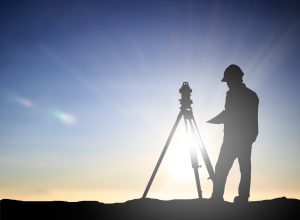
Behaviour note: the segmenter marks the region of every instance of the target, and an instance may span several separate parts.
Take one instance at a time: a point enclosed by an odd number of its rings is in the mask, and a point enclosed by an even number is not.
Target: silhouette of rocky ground
[[[68,202],[57,201],[49,202],[27,202],[5,199],[0,201],[1,220],[12,219],[34,219],[43,220],[48,219],[57,220],[61,219],[68,220],[81,219],[86,220],[101,219],[125,219],[132,220],[137,219],[141,220],[180,219],[188,220],[193,219],[203,220],[210,219],[239,219],[243,220],[252,219],[300,219],[300,200],[294,199],[288,199],[284,197],[271,200],[258,201],[250,202],[244,205],[239,205],[227,202],[214,202],[208,199],[180,200],[163,201],[155,199],[140,199],[128,201],[124,203],[106,204],[94,201]]]

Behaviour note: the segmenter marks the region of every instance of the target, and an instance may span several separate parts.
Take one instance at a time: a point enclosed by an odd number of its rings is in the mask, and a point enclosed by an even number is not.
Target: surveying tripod
[[[190,138],[189,131],[191,131],[192,136],[197,140],[197,144],[199,148],[205,164],[209,175],[209,179],[213,180],[214,172],[211,162],[209,158],[204,144],[199,131],[198,127],[194,118],[191,105],[194,102],[190,99],[192,90],[189,86],[188,82],[183,82],[183,84],[179,91],[181,94],[181,99],[179,100],[181,105],[180,110],[174,125],[171,131],[156,165],[148,183],[144,192],[142,198],[146,198],[146,197],[161,163],[170,143],[175,132],[182,117],[183,117],[188,138]],[[195,148],[190,148],[190,154],[192,166],[194,172],[197,190],[199,198],[202,198],[202,193],[199,176],[198,168],[200,167],[198,164],[197,152]]]

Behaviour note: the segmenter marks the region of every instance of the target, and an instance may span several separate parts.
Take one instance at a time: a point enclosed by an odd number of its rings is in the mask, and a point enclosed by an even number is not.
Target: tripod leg
[[[195,178],[197,189],[199,199],[200,198],[202,198],[202,192],[200,182],[199,173],[198,168],[199,168],[197,156],[197,152],[189,146],[190,148],[190,153],[192,165],[192,167],[194,171]],[[185,124],[187,135],[189,135],[188,128],[187,119],[185,119]],[[191,125],[191,121],[189,120],[190,125]],[[189,138],[191,138],[190,136]],[[192,126],[191,127],[192,129]]]
[[[200,149],[204,161],[210,177],[208,178],[212,180],[213,180],[214,174],[214,170],[213,168],[207,152],[203,141],[201,136],[197,125],[195,120],[193,116],[192,117],[190,122],[191,124],[191,128],[194,135],[196,136],[195,132],[195,128],[196,128],[196,131],[198,136],[200,140],[200,143],[198,139],[198,145]],[[195,127],[194,129],[194,125]]]
[[[173,127],[167,140],[164,147],[162,152],[155,167],[153,172],[147,185],[142,198],[146,198],[146,197],[154,179],[157,172],[164,156],[167,150],[172,138],[179,123],[181,119],[182,115],[182,113],[180,112]]]
[[[196,183],[198,194],[199,199],[203,198],[202,197],[202,192],[201,188],[199,175],[198,168],[193,168],[194,170],[194,172]]]

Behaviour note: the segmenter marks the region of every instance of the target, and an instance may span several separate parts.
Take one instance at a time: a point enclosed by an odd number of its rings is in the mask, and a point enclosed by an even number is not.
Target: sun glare
[[[172,179],[173,177],[176,181],[187,182],[193,180],[193,171],[191,163],[190,150],[191,147],[195,147],[193,145],[193,141],[191,141],[191,137],[188,137],[186,133],[185,129],[178,129],[174,135],[172,142],[169,147],[169,154],[167,162],[166,162],[168,167],[168,171],[171,177]]]

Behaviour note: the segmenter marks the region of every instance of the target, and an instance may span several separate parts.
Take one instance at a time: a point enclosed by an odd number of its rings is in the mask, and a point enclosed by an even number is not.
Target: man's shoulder
[[[246,86],[244,87],[246,92],[252,95],[257,95],[256,92],[255,92]]]
[[[255,92],[247,87],[245,86],[244,90],[245,88],[245,93],[249,96],[253,98],[258,99],[258,97],[256,93],[257,92]]]

